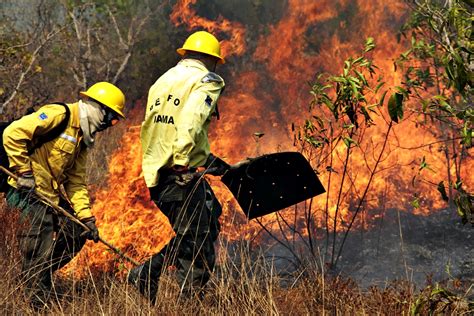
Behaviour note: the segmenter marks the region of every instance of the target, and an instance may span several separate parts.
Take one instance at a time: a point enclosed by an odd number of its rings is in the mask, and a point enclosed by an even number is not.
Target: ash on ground
[[[420,285],[424,284],[427,280],[440,281],[451,278],[455,278],[474,283],[474,228],[469,224],[463,225],[453,211],[447,210],[435,212],[429,216],[419,216],[395,210],[388,210],[385,214],[384,218],[375,223],[375,228],[369,231],[355,231],[350,233],[342,254],[340,270],[356,280],[363,286],[373,285],[395,279],[406,279]]]
[[[463,225],[453,210],[445,210],[433,212],[430,216],[420,216],[405,212],[391,209],[386,211],[383,217],[374,222],[371,230],[363,230],[353,229],[349,234],[337,266],[337,270],[331,273],[354,279],[362,287],[377,285],[382,286],[394,280],[407,280],[422,287],[428,281],[437,282],[455,278],[474,285],[474,228],[469,224]],[[264,242],[259,242],[259,248],[264,250],[267,264],[270,260],[276,269],[284,274],[293,272],[298,270],[298,263],[295,259],[295,253],[300,258],[305,257],[316,262],[319,267],[322,263],[326,266],[330,259],[330,251],[326,252],[326,240],[319,239],[314,241],[314,248],[318,249],[318,254],[312,257],[308,255],[309,251],[307,243],[287,243],[283,247],[283,240],[275,241],[270,237]],[[339,232],[337,239],[339,246],[344,234]],[[325,231],[319,230],[318,235],[325,236]]]

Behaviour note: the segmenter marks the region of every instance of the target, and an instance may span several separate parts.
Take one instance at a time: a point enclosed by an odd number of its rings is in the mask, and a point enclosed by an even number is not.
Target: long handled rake
[[[76,217],[52,201],[47,197],[40,192],[36,190],[34,192],[37,197],[38,197],[40,201],[53,208],[57,213],[66,217],[83,228],[87,232],[91,231],[88,227]],[[125,254],[119,249],[99,236],[99,241],[105,245],[115,253],[122,258],[125,259],[133,264],[138,266],[140,263]],[[17,181],[18,177],[7,169],[0,165],[0,170],[5,173]]]

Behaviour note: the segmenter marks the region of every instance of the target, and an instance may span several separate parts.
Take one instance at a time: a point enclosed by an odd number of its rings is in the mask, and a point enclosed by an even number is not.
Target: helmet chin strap
[[[104,130],[107,127],[104,121],[105,115],[105,111],[102,106],[98,103],[92,100],[80,100],[79,104],[80,126],[83,133],[84,141],[87,147],[92,147],[95,141],[94,137],[96,132]]]

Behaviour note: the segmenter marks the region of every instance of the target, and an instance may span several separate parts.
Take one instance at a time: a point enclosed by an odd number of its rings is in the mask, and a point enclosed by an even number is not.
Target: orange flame
[[[228,36],[230,38],[221,42],[222,53],[224,56],[235,55],[240,56],[246,51],[245,34],[245,29],[243,25],[239,23],[230,21],[219,15],[215,21],[210,20],[196,15],[196,11],[191,8],[198,0],[183,0],[176,3],[170,16],[170,21],[176,25],[185,24],[188,30],[197,29],[195,28],[205,29],[212,33],[222,33]]]
[[[222,43],[224,52],[238,56],[251,55],[259,67],[253,63],[247,68],[236,70],[232,78],[232,89],[221,97],[219,107],[223,118],[214,124],[211,134],[213,152],[233,163],[245,158],[282,150],[296,150],[292,144],[291,123],[299,124],[305,116],[310,97],[306,83],[318,72],[336,73],[341,67],[343,60],[356,51],[368,36],[375,37],[377,45],[373,58],[389,87],[401,83],[400,74],[393,72],[392,62],[405,48],[394,40],[393,22],[402,20],[406,10],[401,1],[364,0],[354,1],[343,0],[333,1],[289,0],[283,19],[268,28],[268,34],[259,36],[257,48],[252,52],[247,51],[245,26],[238,22],[232,22],[220,16],[214,21],[198,16],[192,6],[196,4],[196,0],[177,1],[170,18],[176,25],[185,24],[188,30],[202,28],[228,37]],[[141,175],[141,159],[138,127],[133,127],[125,134],[121,146],[112,156],[107,187],[97,193],[93,211],[97,218],[103,238],[140,260],[160,250],[173,233],[166,219],[149,199],[148,193]],[[387,153],[383,158],[364,207],[365,211],[358,218],[356,225],[365,229],[381,208],[412,209],[409,205],[413,188],[410,180],[417,170],[421,157],[426,156],[436,173],[430,174],[430,182],[437,183],[443,180],[447,172],[443,155],[438,145],[419,147],[424,144],[434,143],[436,139],[432,133],[419,127],[415,119],[407,119],[396,126],[389,141]],[[386,133],[386,123],[379,117],[365,136],[366,141],[359,145],[365,149],[365,156],[354,156],[350,162],[350,186],[344,188],[343,204],[339,212],[338,225],[350,218],[354,207],[351,203],[361,197],[356,188],[364,187]],[[218,180],[210,179],[224,210],[221,220],[222,235],[231,240],[254,237],[260,229],[254,221],[247,223],[232,196]],[[76,262],[106,269],[114,268],[113,256],[101,246],[87,244]],[[424,192],[420,197],[421,207],[413,212],[425,214],[445,206],[432,186],[421,183],[415,190]],[[336,147],[336,160],[332,167],[337,171],[332,178],[330,192],[338,192],[345,146]],[[325,225],[324,213],[325,196],[316,197],[312,210],[318,226]],[[275,222],[275,215],[269,215],[261,219],[271,229]],[[336,196],[329,196],[330,216],[334,217]],[[137,104],[130,116],[143,116],[143,109]],[[328,176],[327,172],[321,174],[322,181],[326,186]],[[262,138],[255,136],[256,131],[266,133]],[[406,150],[400,146],[416,149]],[[340,16],[343,11],[348,17]]]

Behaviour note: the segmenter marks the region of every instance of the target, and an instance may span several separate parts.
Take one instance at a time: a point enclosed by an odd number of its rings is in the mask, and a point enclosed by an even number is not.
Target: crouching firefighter
[[[154,304],[157,296],[159,278],[163,270],[169,265],[175,265],[182,293],[186,297],[203,294],[202,290],[209,279],[215,263],[215,253],[214,244],[219,233],[219,224],[218,219],[221,213],[221,207],[206,179],[192,176],[200,166],[213,170],[210,174],[223,175],[229,167],[224,161],[210,154],[210,145],[208,139],[208,129],[212,116],[218,116],[217,101],[224,87],[224,80],[214,72],[217,64],[225,61],[221,55],[219,42],[212,34],[200,31],[189,36],[182,47],[176,51],[184,57],[176,66],[170,69],[157,80],[149,90],[147,108],[141,131],[141,138],[143,153],[142,167],[146,183],[153,201],[168,218],[176,235],[161,251],[139,266],[130,271],[128,281],[134,285]]]
[[[119,118],[124,118],[123,110],[125,102],[125,97],[121,90],[112,84],[105,82],[100,82],[93,85],[86,91],[80,93],[82,97],[78,102],[70,104],[61,103],[44,105],[37,111],[11,123],[3,132],[3,141],[10,167],[18,176],[17,182],[11,178],[7,181],[11,187],[6,194],[7,202],[10,206],[18,208],[22,211],[21,221],[27,221],[26,228],[21,232],[19,238],[22,257],[22,275],[21,280],[25,288],[25,293],[34,308],[44,308],[52,294],[52,273],[64,266],[80,251],[88,238],[96,243],[99,239],[99,233],[95,223],[95,218],[91,212],[90,202],[86,184],[87,150],[93,145],[96,132],[102,131],[118,122]],[[57,215],[52,208],[35,196],[34,190],[39,192],[74,215],[90,229],[87,233],[77,224],[63,216]]]

